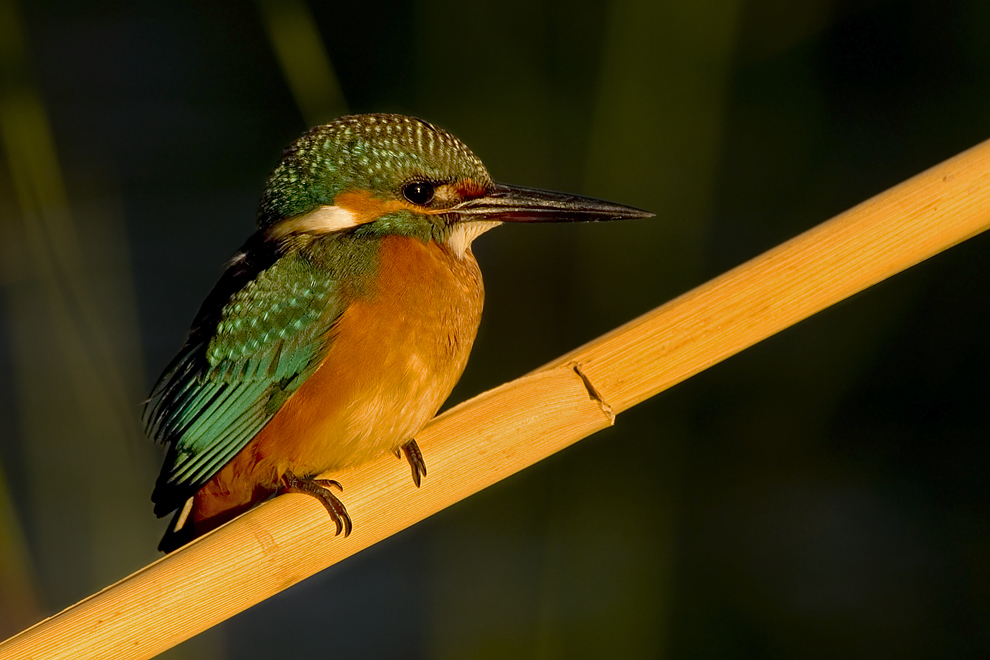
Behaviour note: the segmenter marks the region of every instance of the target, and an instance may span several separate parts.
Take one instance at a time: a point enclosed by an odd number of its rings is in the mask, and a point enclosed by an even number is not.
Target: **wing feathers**
[[[318,366],[330,335],[329,330],[345,307],[342,296],[331,285],[332,279],[299,255],[287,255],[250,277],[245,271],[245,260],[236,261],[218,284],[194,325],[189,342],[166,370],[153,391],[147,407],[146,424],[149,435],[170,447],[152,498],[159,516],[179,507],[222,468],[263,428],[287,399]],[[230,291],[219,312],[209,312],[208,303],[218,304],[223,290]]]

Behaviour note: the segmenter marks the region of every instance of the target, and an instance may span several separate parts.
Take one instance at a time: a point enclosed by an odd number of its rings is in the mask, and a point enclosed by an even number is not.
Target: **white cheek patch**
[[[294,231],[310,233],[329,233],[353,228],[359,224],[356,214],[343,207],[337,206],[322,206],[306,214],[289,221],[293,226]]]
[[[358,216],[348,209],[338,206],[322,206],[303,215],[282,221],[269,230],[274,237],[281,237],[291,234],[301,233],[316,234],[323,234],[341,231],[353,228],[359,225]]]
[[[501,222],[495,221],[472,221],[456,223],[451,229],[446,239],[445,243],[452,253],[459,258],[463,258],[474,240],[483,233],[501,224]]]

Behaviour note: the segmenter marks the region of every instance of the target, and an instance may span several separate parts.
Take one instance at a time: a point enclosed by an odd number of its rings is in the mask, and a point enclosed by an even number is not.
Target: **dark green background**
[[[592,195],[651,209],[657,218],[623,225],[502,227],[475,243],[488,291],[486,317],[455,402],[511,379],[990,136],[990,2],[707,0],[696,2],[520,0],[514,2],[256,3],[73,2],[0,0],[0,144],[0,276],[4,305],[0,309],[0,626],[7,635],[151,562],[164,522],[154,520],[148,499],[162,455],[139,431],[140,404],[229,257],[251,231],[259,191],[282,149],[309,125],[343,112],[390,111],[419,115],[457,134],[485,161],[496,180]],[[617,425],[170,651],[170,658],[944,658],[990,656],[990,552],[987,387],[990,242],[980,236],[800,324],[618,417]],[[311,96],[293,95],[267,30],[294,7],[319,36],[338,83],[298,53]]]

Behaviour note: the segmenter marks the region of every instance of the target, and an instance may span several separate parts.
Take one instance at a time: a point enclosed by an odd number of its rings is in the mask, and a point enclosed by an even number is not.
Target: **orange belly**
[[[285,473],[306,477],[352,466],[397,449],[415,435],[436,413],[462,374],[480,322],[483,297],[481,274],[470,250],[461,260],[436,243],[401,237],[384,238],[373,292],[348,306],[330,333],[327,354],[314,374],[293,394],[261,432],[195,495],[190,517],[199,535],[231,518],[273,493]]]

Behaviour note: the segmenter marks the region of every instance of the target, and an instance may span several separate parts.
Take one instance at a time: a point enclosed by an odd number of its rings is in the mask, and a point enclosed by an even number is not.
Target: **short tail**
[[[246,498],[236,498],[232,504],[230,497],[217,497],[206,487],[185,501],[182,507],[176,511],[158,547],[160,551],[167,553],[171,552],[233,519],[253,506],[257,500]],[[260,500],[271,493],[259,490]]]
[[[196,526],[190,518],[190,513],[194,504],[194,497],[190,497],[181,508],[176,511],[158,547],[159,551],[166,553],[172,552],[197,537],[203,532],[197,531]]]

